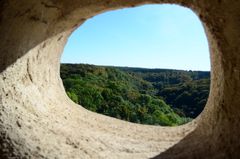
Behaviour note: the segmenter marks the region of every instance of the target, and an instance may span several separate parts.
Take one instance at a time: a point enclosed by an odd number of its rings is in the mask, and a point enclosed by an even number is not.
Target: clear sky
[[[62,63],[85,63],[99,65],[128,66],[133,67],[160,68],[165,68],[191,70],[210,70],[210,62],[208,44],[203,27],[198,17],[189,9],[174,5],[145,5],[139,7],[106,12],[96,16],[88,20],[71,35],[64,50],[64,53],[61,60]]]

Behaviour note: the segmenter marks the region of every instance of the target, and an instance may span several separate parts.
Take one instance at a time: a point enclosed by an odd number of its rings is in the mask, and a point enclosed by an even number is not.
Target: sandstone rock
[[[142,0],[70,0],[41,0],[37,1],[29,0],[1,0],[0,5],[0,99],[0,158],[105,158],[145,158],[154,157],[164,159],[200,159],[204,158],[219,159],[232,159],[239,158],[240,152],[239,132],[240,122],[240,110],[239,106],[240,100],[240,19],[240,1],[236,0]],[[210,46],[211,56],[211,92],[205,110],[199,118],[191,123],[178,127],[159,127],[134,124],[93,113],[73,103],[66,95],[59,75],[60,57],[65,43],[71,32],[83,23],[86,19],[103,12],[115,9],[155,3],[173,3],[182,5],[193,9],[203,22]]]

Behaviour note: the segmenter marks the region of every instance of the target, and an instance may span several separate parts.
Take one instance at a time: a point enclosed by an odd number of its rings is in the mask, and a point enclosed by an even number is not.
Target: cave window
[[[136,123],[167,126],[174,126],[186,123],[197,117],[203,110],[208,98],[210,79],[210,65],[207,39],[202,25],[198,17],[189,9],[175,5],[145,5],[139,7],[106,12],[89,19],[72,34],[65,48],[62,58],[61,71],[61,75],[67,95],[75,102],[92,111],[120,119]]]

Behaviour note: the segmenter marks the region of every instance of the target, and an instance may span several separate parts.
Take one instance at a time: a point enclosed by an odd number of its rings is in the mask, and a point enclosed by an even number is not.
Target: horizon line
[[[76,63],[60,62],[60,64],[76,64],[91,65],[95,66],[110,67],[119,67],[134,68],[145,69],[149,69],[153,70],[155,69],[170,70],[185,71],[194,71],[198,72],[196,71],[207,72],[211,72],[211,70],[203,70],[187,69],[183,69],[169,68],[153,67],[149,67],[133,66],[127,66],[111,65],[106,65],[98,64],[82,63]]]

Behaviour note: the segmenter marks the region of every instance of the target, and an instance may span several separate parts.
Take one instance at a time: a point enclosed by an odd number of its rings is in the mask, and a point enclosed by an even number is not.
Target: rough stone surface
[[[125,158],[147,158],[154,157],[164,159],[200,159],[204,158],[219,159],[237,159],[240,155],[239,129],[240,125],[240,45],[240,0],[127,0],[37,0],[0,0],[0,7],[0,125],[0,158],[71,158]],[[148,126],[129,123],[90,112],[72,102],[66,95],[59,74],[59,64],[62,51],[67,39],[73,30],[79,26],[88,18],[105,11],[127,7],[133,7],[139,4],[174,3],[191,8],[200,18],[203,22],[210,46],[211,55],[211,92],[205,110],[199,118],[193,122],[183,126],[170,128],[166,127]]]

